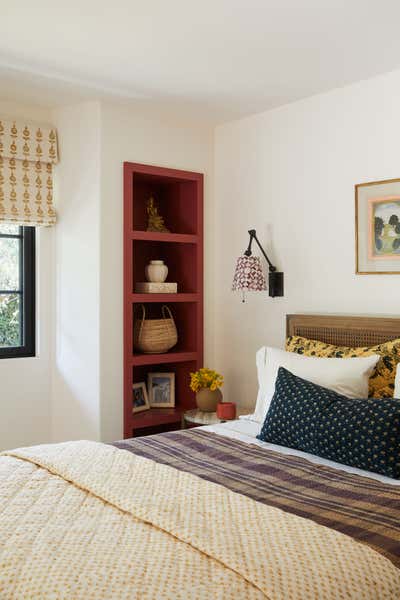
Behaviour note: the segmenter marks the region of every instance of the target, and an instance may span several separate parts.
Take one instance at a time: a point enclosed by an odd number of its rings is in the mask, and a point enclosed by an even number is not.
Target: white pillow
[[[310,357],[270,347],[263,347],[256,353],[256,359],[259,388],[254,415],[246,415],[247,419],[263,423],[275,391],[275,384],[279,367],[284,367],[295,375],[332,390],[351,398],[368,398],[368,379],[380,357],[376,354],[366,357],[342,358],[330,358]],[[400,371],[398,371],[399,387],[400,392]]]
[[[396,370],[395,383],[394,395],[392,396],[396,399],[400,399],[400,363],[398,363],[397,366]]]

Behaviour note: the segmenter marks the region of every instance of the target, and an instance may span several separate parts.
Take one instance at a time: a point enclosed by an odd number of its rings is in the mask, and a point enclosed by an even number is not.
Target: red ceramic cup
[[[236,418],[236,406],[234,403],[230,402],[222,402],[217,405],[217,417],[222,420],[231,420]]]

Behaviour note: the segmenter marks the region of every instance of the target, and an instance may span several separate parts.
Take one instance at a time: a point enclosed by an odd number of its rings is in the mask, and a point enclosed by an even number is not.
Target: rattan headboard
[[[342,345],[352,347],[370,346],[400,337],[400,318],[380,317],[342,316],[319,315],[287,315],[287,335],[296,335],[336,345]]]

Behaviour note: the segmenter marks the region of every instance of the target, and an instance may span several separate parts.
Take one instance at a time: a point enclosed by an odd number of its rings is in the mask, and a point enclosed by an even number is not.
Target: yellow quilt
[[[43,600],[47,599],[96,600],[132,599],[143,600],[274,600],[351,599],[380,600],[400,598],[400,572],[386,559],[368,547],[342,534],[276,508],[270,507],[184,472],[103,444],[82,441],[14,450],[0,456],[0,599],[5,600]]]

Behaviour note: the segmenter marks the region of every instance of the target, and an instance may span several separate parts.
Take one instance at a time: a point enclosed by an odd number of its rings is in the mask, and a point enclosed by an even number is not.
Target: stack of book
[[[169,293],[173,294],[177,293],[177,283],[175,282],[153,283],[155,282],[137,282],[135,288],[135,293]]]

